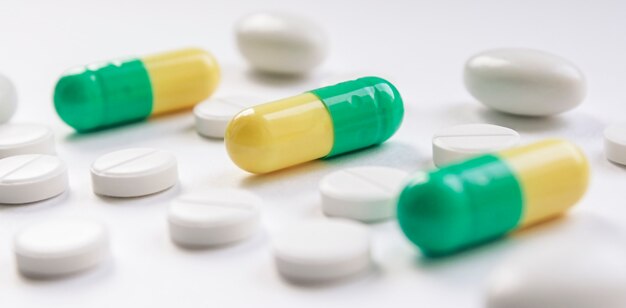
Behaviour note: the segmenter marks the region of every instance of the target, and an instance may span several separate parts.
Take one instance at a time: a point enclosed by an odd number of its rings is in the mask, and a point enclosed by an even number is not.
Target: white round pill
[[[244,18],[236,24],[236,33],[239,50],[254,69],[265,72],[283,74],[302,74],[310,71],[321,63],[326,58],[328,41],[327,34],[316,24],[301,16],[275,13],[255,13]]]
[[[558,243],[554,246],[546,246],[516,254],[497,267],[489,277],[486,302],[486,308],[536,308],[540,307],[559,308],[619,308],[626,307],[626,255],[620,243],[603,244],[589,243],[581,245],[577,240],[576,244]]]
[[[574,108],[582,102],[586,94],[586,82],[583,73],[572,63],[558,56],[537,50],[512,48],[508,49],[498,49],[486,51],[470,58],[465,65],[464,79],[467,90],[479,101],[489,107],[502,112],[519,115],[530,116],[548,116],[564,112]]]
[[[67,189],[68,183],[68,179],[66,166],[58,157],[49,155],[37,154],[24,154],[0,159],[0,203],[5,204],[21,204],[39,201],[51,198],[62,193]]]
[[[55,155],[55,143],[53,131],[47,126],[36,124],[5,124],[0,126],[0,158],[23,154],[46,154]]]
[[[296,282],[316,282],[331,281],[349,277],[365,271],[370,265],[370,240],[367,228],[360,224],[349,220],[336,219],[320,220],[305,222],[285,230],[273,239],[273,249],[276,266],[279,273],[289,280]]]
[[[201,247],[227,244],[246,239],[253,235],[259,228],[261,199],[252,193],[236,189],[222,189],[220,190],[212,190],[180,196],[171,203],[168,212],[168,218],[170,234],[172,240],[182,246]]]
[[[8,122],[15,112],[17,107],[17,92],[15,87],[9,78],[1,74],[0,75],[0,124]]]
[[[607,159],[611,161],[619,164],[626,165],[626,123],[612,125],[606,128],[604,132],[604,139],[605,155]]]
[[[253,97],[247,97],[243,96],[239,97],[232,97],[212,98],[198,105],[194,108],[195,126],[198,133],[206,137],[217,138],[223,138],[228,124],[233,117],[241,111],[246,108],[262,103],[260,99]]]
[[[64,219],[51,221],[28,227],[17,234],[14,240],[14,249],[18,268],[24,275],[32,277],[45,277],[60,276],[74,273],[94,267],[109,255],[108,236],[105,228],[102,224],[89,220]]]
[[[438,132],[434,135],[432,140],[433,158],[435,165],[439,167],[455,162],[461,161],[477,155],[495,152],[513,147],[519,143],[520,137],[516,131],[505,127],[488,124],[465,124],[446,128]]]
[[[319,186],[322,202],[322,209],[326,215],[353,219],[368,222],[387,219],[395,216],[396,199],[403,186],[404,182],[408,175],[405,171],[387,167],[367,166],[344,169],[331,173],[321,180]]]
[[[91,171],[93,187],[95,193],[101,195],[115,197],[134,197],[147,195],[159,192],[174,186],[178,182],[177,164],[176,159],[172,153],[160,150],[148,148],[131,148],[106,154],[100,157],[92,164]]]

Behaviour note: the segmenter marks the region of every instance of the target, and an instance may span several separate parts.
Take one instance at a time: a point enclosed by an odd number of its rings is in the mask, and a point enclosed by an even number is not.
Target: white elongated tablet
[[[278,272],[287,279],[299,283],[313,283],[337,280],[349,277],[365,271],[370,267],[370,239],[367,228],[359,223],[342,219],[320,219],[302,223],[291,228],[287,228],[273,239],[273,252]]]
[[[249,192],[237,189],[216,189],[180,196],[170,204],[168,215],[169,228],[171,239],[176,243],[182,246],[199,247],[227,244],[246,239],[259,230],[261,198]]]
[[[106,154],[100,157],[92,164],[91,171],[93,188],[95,193],[101,195],[115,197],[134,197],[147,195],[159,192],[174,186],[178,182],[177,161],[173,154],[169,152],[150,148],[131,148]]]
[[[319,188],[321,195],[323,211],[326,215],[353,219],[368,222],[390,218],[395,216],[396,199],[408,174],[404,171],[387,167],[367,166],[361,167],[349,168],[334,172],[324,177],[320,182]]]
[[[237,96],[232,97],[212,98],[198,105],[194,108],[195,126],[198,133],[203,136],[213,138],[224,138],[225,131],[228,124],[233,117],[243,109],[262,103],[261,99],[253,97]]]
[[[571,62],[559,56],[538,50],[518,48],[504,48],[485,51],[470,58],[466,63],[464,73],[465,88],[479,101],[489,108],[511,114],[527,116],[549,116],[568,111],[576,107],[584,100],[586,93],[586,82],[584,74]]]
[[[605,154],[607,159],[611,161],[619,164],[626,165],[626,123],[612,125],[606,128],[604,132],[604,140]]]
[[[19,232],[14,238],[14,249],[18,268],[24,275],[35,278],[39,277],[43,278],[70,274],[85,270],[98,264],[109,255],[108,235],[104,226],[97,222],[89,220],[63,219],[43,223],[29,227]]]
[[[240,52],[253,68],[259,71],[278,74],[303,74],[309,72],[321,64],[328,54],[328,35],[318,24],[302,16],[282,13],[259,13],[246,16],[236,24],[236,37]]]
[[[17,92],[15,87],[9,78],[1,74],[0,75],[0,124],[8,122],[15,112],[17,108]]]
[[[67,189],[68,183],[68,179],[66,166],[58,157],[49,155],[37,154],[24,154],[0,159],[0,203],[5,204],[20,204],[29,203],[51,198],[62,193]]]
[[[0,158],[23,154],[46,154],[55,155],[55,150],[54,135],[52,130],[48,126],[36,124],[5,124],[0,126]]]
[[[519,143],[520,137],[516,131],[505,127],[488,124],[466,124],[447,128],[435,134],[432,139],[433,155],[433,159],[436,166],[441,166],[466,159],[474,156],[498,151],[513,147]]]

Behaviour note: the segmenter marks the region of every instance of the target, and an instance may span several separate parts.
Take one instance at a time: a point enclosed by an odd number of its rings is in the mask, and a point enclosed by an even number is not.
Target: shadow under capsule
[[[250,175],[244,178],[239,185],[245,188],[256,188],[262,191],[266,190],[269,192],[278,193],[282,195],[291,194],[298,194],[316,187],[320,179],[328,173],[345,168],[360,166],[387,166],[411,172],[423,169],[426,164],[430,163],[430,159],[422,155],[413,147],[404,143],[394,141],[328,158],[323,158],[266,174]]]
[[[188,135],[195,134],[193,120],[190,114],[186,113],[177,113],[173,114],[137,122],[133,122],[89,132],[80,133],[76,131],[65,136],[65,140],[69,146],[73,146],[80,147],[81,150],[98,150],[123,147],[131,147],[135,144],[140,143],[144,143],[148,140],[154,140],[163,138],[165,136]]]

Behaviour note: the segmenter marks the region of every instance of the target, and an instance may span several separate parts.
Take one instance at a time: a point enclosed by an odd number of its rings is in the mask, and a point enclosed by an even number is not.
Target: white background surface
[[[0,1],[0,71],[15,80],[19,93],[19,109],[12,122],[37,122],[51,125],[57,135],[59,156],[69,164],[71,191],[49,201],[26,206],[0,206],[0,307],[262,307],[385,307],[481,307],[486,275],[507,254],[550,233],[557,234],[576,227],[584,234],[607,228],[621,231],[626,221],[622,189],[626,183],[625,169],[603,159],[601,133],[606,124],[623,120],[626,101],[626,45],[624,37],[626,2],[620,1],[319,1],[74,1]],[[504,240],[445,260],[427,261],[405,240],[394,221],[372,225],[374,262],[378,265],[369,275],[330,286],[296,286],[283,281],[274,270],[268,244],[270,237],[286,225],[321,216],[317,183],[322,176],[344,166],[373,165],[395,166],[411,172],[430,165],[430,137],[438,129],[450,125],[477,122],[500,124],[519,130],[524,142],[551,135],[575,140],[588,153],[594,173],[589,193],[566,220],[518,234]],[[201,138],[194,132],[192,114],[182,114],[79,137],[56,116],[51,101],[54,82],[67,67],[124,56],[141,55],[187,46],[199,46],[211,50],[223,66],[223,81],[216,95],[253,95],[272,99],[313,89],[325,76],[353,70],[375,72],[394,81],[406,101],[406,117],[400,131],[384,146],[326,161],[320,161],[263,177],[250,176],[230,163],[221,142]],[[589,94],[581,108],[551,119],[516,118],[489,111],[474,101],[464,89],[461,78],[463,63],[470,55],[490,47],[533,47],[559,54],[578,64],[588,78]],[[248,12],[268,9],[300,13],[316,20],[330,32],[332,47],[328,61],[310,77],[297,80],[269,78],[250,73],[235,46],[233,24]],[[57,217],[91,217],[105,222],[110,228],[114,258],[106,265],[85,274],[60,280],[32,282],[16,273],[11,245],[13,234],[25,225]],[[242,187],[260,194],[266,201],[263,210],[264,232],[250,241],[231,247],[202,251],[190,251],[178,248],[168,240],[165,218],[166,203],[178,194],[210,187]],[[90,187],[89,166],[94,159],[106,152],[132,146],[147,146],[173,151],[179,160],[181,184],[173,190],[146,198],[119,200],[95,196]]]

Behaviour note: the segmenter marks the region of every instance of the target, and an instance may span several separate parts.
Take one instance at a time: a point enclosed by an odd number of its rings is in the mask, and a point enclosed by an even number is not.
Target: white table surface
[[[626,118],[626,43],[624,39],[626,1],[346,1],[328,0],[306,1],[191,1],[121,1],[46,1],[2,0],[0,4],[0,71],[13,79],[19,91],[19,109],[12,122],[46,123],[55,129],[59,156],[69,164],[71,190],[63,195],[45,202],[22,206],[0,206],[0,307],[322,307],[482,307],[486,276],[511,251],[552,234],[588,233],[607,228],[620,233],[626,224],[623,193],[626,170],[603,159],[602,131],[606,125]],[[583,147],[593,166],[591,190],[568,218],[444,260],[426,261],[401,233],[395,221],[371,225],[375,269],[363,276],[341,283],[313,287],[293,285],[281,279],[274,269],[269,245],[270,237],[287,225],[322,216],[317,188],[320,177],[345,166],[386,165],[413,171],[431,167],[430,137],[438,129],[450,125],[475,122],[499,124],[519,130],[525,143],[547,136],[568,138]],[[386,145],[326,161],[320,161],[266,176],[252,176],[236,168],[227,157],[222,142],[199,137],[194,131],[192,115],[185,113],[89,135],[77,135],[57,117],[50,98],[57,78],[67,67],[129,55],[141,55],[188,46],[199,46],[211,50],[223,66],[223,81],[216,95],[242,94],[274,99],[315,88],[320,80],[336,73],[355,71],[375,72],[395,82],[406,103],[406,117],[398,133]],[[588,97],[578,109],[550,119],[517,118],[486,110],[465,91],[461,78],[464,61],[472,54],[492,47],[534,47],[564,56],[578,65],[588,77]],[[268,78],[250,72],[235,45],[233,24],[244,14],[261,10],[293,11],[315,19],[329,31],[332,44],[329,58],[314,74],[298,80]],[[208,187],[243,187],[264,197],[263,232],[249,241],[221,249],[190,251],[173,246],[168,237],[164,212],[169,201],[179,194]],[[23,226],[58,217],[90,217],[107,223],[112,237],[113,260],[93,271],[60,280],[40,281],[25,279],[17,273],[12,248],[12,236]],[[150,197],[127,200],[102,198],[92,194],[89,167],[95,158],[110,151],[137,145],[172,150],[179,160],[180,184],[174,189]]]

